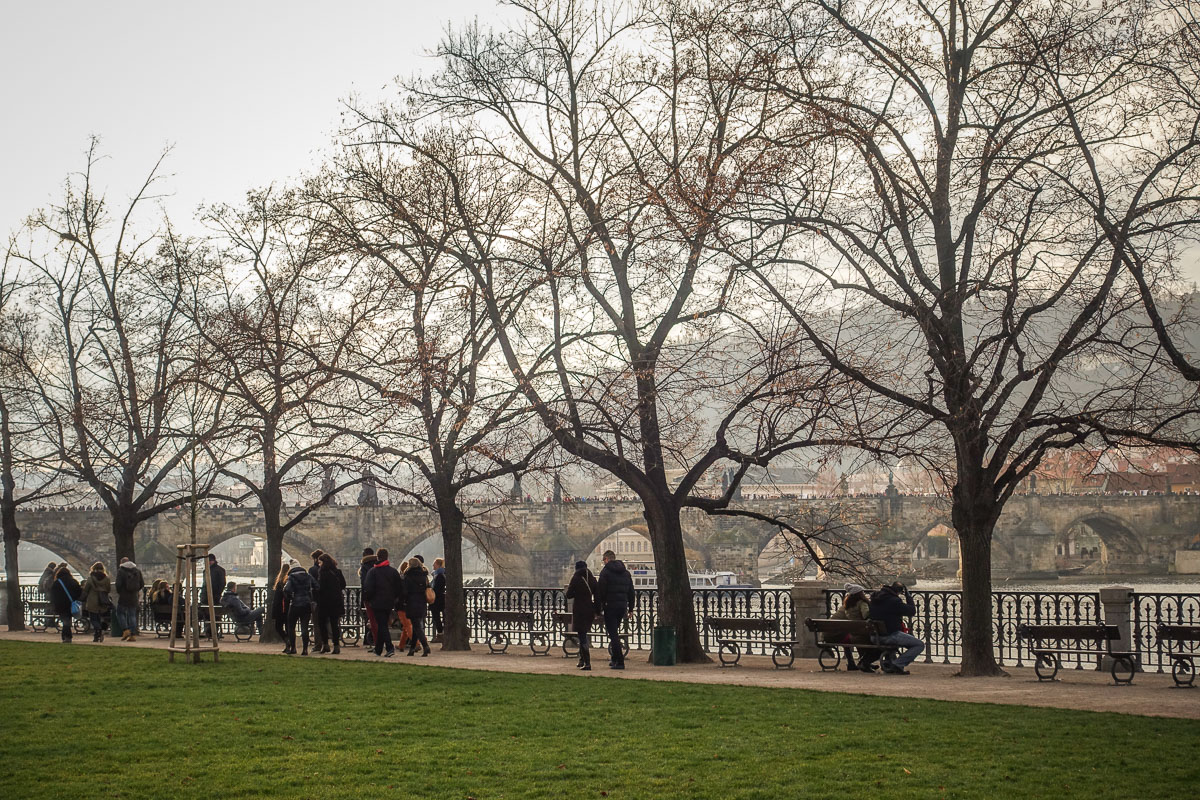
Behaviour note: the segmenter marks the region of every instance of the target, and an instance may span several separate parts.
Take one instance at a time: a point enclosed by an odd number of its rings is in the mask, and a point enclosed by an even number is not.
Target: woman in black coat
[[[345,612],[344,591],[346,587],[346,581],[334,558],[329,553],[324,553],[319,557],[317,610],[319,627],[329,633],[321,652],[329,653],[329,642],[333,645],[332,654],[340,654],[341,638],[340,621]]]
[[[55,614],[59,619],[62,641],[69,644],[72,640],[72,621],[71,606],[74,601],[79,599],[82,593],[81,586],[70,573],[67,563],[63,563],[56,571],[49,582],[49,603]]]
[[[587,567],[586,561],[576,561],[576,571],[567,587],[566,598],[574,601],[572,607],[572,625],[579,641],[579,659],[577,667],[585,671],[591,671],[588,635],[596,613],[595,593],[597,586],[597,580]]]
[[[417,645],[421,645],[423,650],[422,655],[427,657],[431,651],[424,631],[428,605],[426,590],[430,585],[424,566],[418,559],[413,558],[404,574],[405,610],[412,626],[412,636],[407,655],[414,655]]]

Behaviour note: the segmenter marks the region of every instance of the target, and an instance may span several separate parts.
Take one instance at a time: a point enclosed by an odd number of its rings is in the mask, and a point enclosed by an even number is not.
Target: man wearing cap
[[[905,675],[910,674],[906,668],[924,649],[924,642],[904,630],[903,617],[912,617],[917,613],[907,587],[897,581],[889,586],[885,585],[873,595],[870,605],[870,618],[884,622],[886,634],[880,638],[880,643],[893,646],[905,650],[891,662],[884,662],[882,669],[884,673]]]

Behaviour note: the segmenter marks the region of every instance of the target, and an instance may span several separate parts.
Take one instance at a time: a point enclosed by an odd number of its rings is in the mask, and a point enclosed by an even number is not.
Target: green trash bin
[[[676,662],[676,630],[674,626],[656,626],[653,631],[652,638],[652,664],[656,666],[674,666]]]

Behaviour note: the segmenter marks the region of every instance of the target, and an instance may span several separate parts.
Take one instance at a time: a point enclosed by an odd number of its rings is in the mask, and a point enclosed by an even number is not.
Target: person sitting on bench
[[[884,673],[905,675],[910,674],[906,668],[924,649],[924,642],[904,630],[903,617],[912,617],[917,613],[907,587],[897,581],[889,586],[884,586],[873,594],[870,606],[870,618],[884,622],[886,634],[879,639],[881,644],[893,645],[904,651],[891,662],[883,664],[882,669]]]
[[[863,586],[855,583],[845,583],[845,594],[841,608],[832,615],[831,619],[862,620],[870,619],[870,611],[869,596]],[[859,661],[856,665],[853,655],[853,642],[848,641],[844,651],[847,664],[847,670],[852,671],[873,672],[876,668],[874,664],[880,657],[880,651],[872,649],[859,649]]]
[[[230,614],[238,625],[253,627],[261,636],[262,626],[265,610],[261,608],[252,609],[245,604],[236,593],[236,583],[231,581],[227,585],[220,601],[221,606]]]

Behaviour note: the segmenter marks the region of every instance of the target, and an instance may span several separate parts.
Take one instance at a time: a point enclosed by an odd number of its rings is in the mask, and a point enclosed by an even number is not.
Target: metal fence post
[[[811,582],[807,581],[802,584],[792,586],[791,592],[794,636],[799,643],[795,649],[795,656],[802,658],[817,658],[819,654],[815,641],[804,624],[807,618],[816,618],[821,619],[826,617],[826,590],[840,588],[838,584],[826,582]]]
[[[1125,586],[1101,587],[1099,594],[1103,612],[1103,624],[1117,626],[1120,637],[1119,644],[1113,643],[1113,649],[1135,652],[1137,648],[1131,627],[1133,588]],[[1103,656],[1101,670],[1110,667],[1111,659]]]

